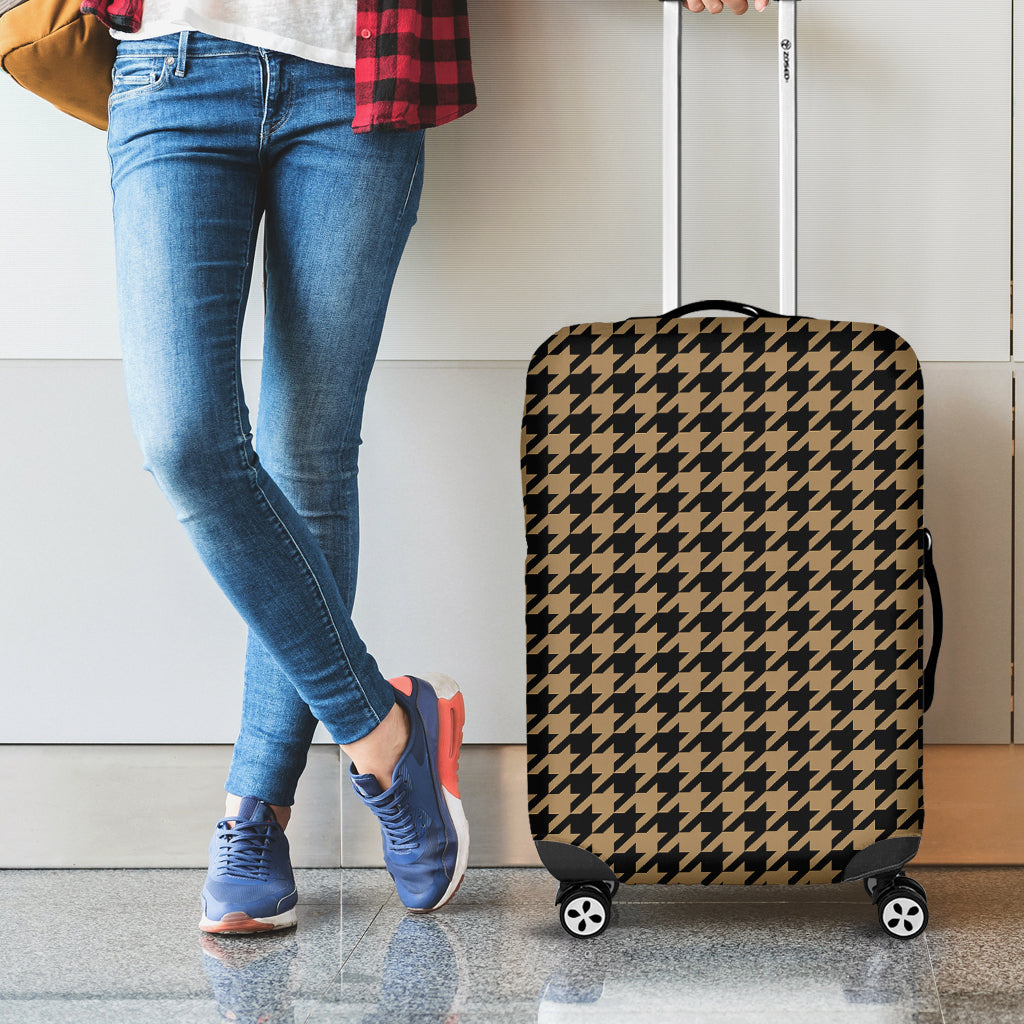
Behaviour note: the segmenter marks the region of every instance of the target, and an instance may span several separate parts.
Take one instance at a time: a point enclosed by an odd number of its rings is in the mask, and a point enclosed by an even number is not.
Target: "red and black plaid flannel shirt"
[[[471,64],[467,0],[357,0],[355,87],[356,109],[352,125],[353,133],[394,130],[408,131],[445,124],[473,110],[477,104]],[[96,15],[104,25],[126,32],[139,31],[144,0],[84,0],[80,11]]]

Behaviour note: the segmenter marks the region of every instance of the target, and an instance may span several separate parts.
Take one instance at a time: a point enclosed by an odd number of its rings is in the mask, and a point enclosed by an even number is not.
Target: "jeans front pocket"
[[[111,104],[124,98],[160,90],[167,84],[174,61],[173,57],[158,55],[136,55],[131,53],[116,56],[112,72],[112,90],[110,96]]]

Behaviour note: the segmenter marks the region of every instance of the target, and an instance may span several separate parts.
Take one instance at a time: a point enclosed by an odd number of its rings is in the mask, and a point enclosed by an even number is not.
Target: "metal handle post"
[[[662,309],[672,309],[682,304],[681,273],[680,172],[680,122],[681,116],[680,91],[681,3],[667,2],[662,4],[663,14],[663,124],[662,131],[663,153],[663,259],[663,288]]]
[[[797,0],[778,0],[778,10],[779,161],[780,216],[779,227],[780,312],[787,316],[795,316],[797,312]]]
[[[796,316],[797,306],[797,0],[776,0],[778,7],[779,177],[780,201],[779,238],[779,312],[786,316]],[[681,271],[680,145],[681,139],[680,71],[681,67],[681,2],[668,2],[663,5],[663,308],[670,309],[682,304]]]

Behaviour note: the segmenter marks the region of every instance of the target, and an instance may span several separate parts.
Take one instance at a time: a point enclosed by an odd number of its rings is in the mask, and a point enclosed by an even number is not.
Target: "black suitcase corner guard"
[[[855,854],[843,872],[842,881],[851,881],[888,874],[899,870],[916,856],[920,843],[920,837],[896,837],[880,841]]]
[[[600,858],[586,850],[570,844],[546,840],[535,840],[536,849],[543,864],[550,874],[560,881],[617,881],[616,875]]]

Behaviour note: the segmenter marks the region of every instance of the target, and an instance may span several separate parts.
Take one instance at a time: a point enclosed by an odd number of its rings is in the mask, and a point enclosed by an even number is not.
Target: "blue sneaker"
[[[461,883],[468,863],[469,831],[458,789],[458,760],[465,717],[462,694],[453,680],[440,674],[421,678],[409,676],[391,680],[398,703],[406,710],[410,723],[410,739],[395,768],[391,787],[383,791],[373,774],[359,775],[350,764],[350,779],[357,794],[379,820],[382,830],[384,859],[404,906],[416,912],[427,912],[448,903]]]
[[[269,805],[258,798],[250,796],[243,799],[236,819],[226,818],[220,820],[210,843],[210,864],[202,894],[203,916],[200,923],[201,931],[213,933],[249,933],[290,927],[296,924],[297,893],[289,857],[289,844]]]

